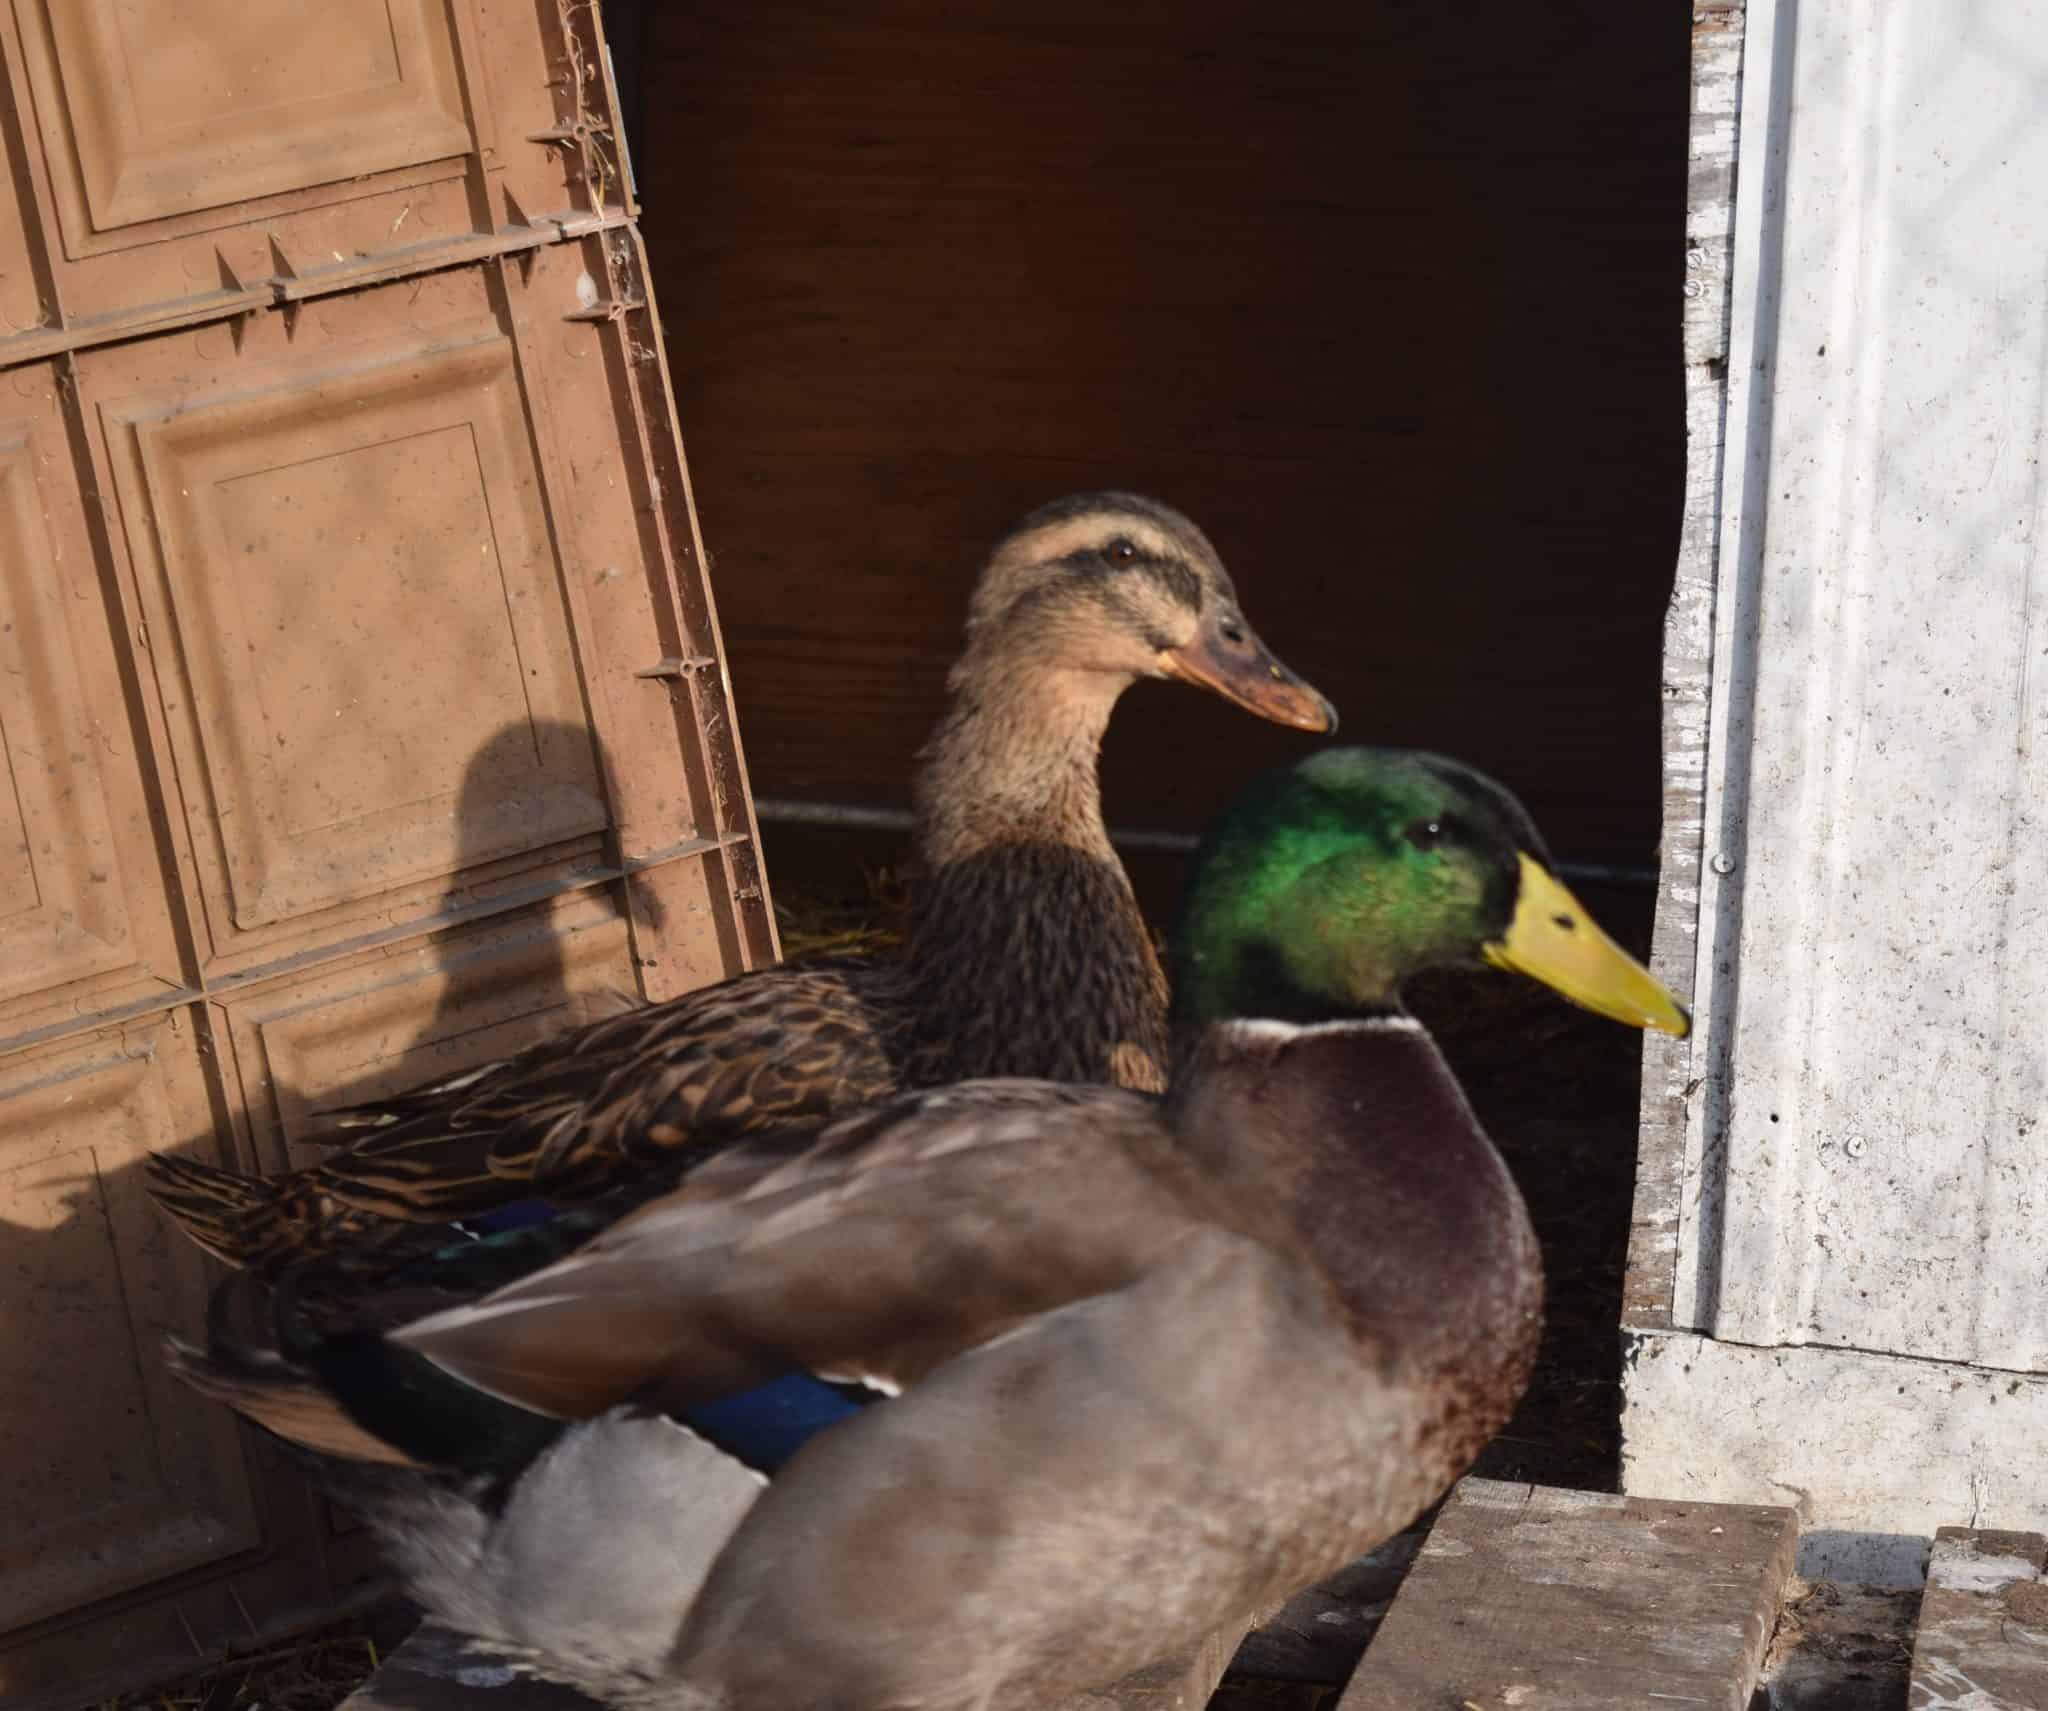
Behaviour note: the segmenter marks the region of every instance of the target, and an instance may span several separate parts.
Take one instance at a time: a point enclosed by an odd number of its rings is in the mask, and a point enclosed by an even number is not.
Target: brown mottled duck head
[[[1335,732],[1337,713],[1324,697],[1272,654],[1245,619],[1235,588],[1213,546],[1190,520],[1163,504],[1129,493],[1090,493],[1058,500],[1032,513],[999,542],[973,593],[968,626],[968,650],[954,676],[955,686],[1001,666],[1100,675],[1117,689],[1138,678],[1170,678],[1200,686],[1274,723],[1312,732]]]

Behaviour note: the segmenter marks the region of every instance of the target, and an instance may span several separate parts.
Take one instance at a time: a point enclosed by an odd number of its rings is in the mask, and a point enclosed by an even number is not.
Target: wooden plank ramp
[[[2048,1711],[2048,1542],[2041,1534],[1948,1527],[1937,1531],[1914,1646],[1908,1711]]]
[[[1325,1580],[1290,1597],[1243,1639],[1226,1673],[1231,1677],[1267,1683],[1299,1683],[1338,1688],[1350,1680],[1422,1546],[1428,1529],[1420,1523]]]
[[[525,1677],[500,1658],[448,1630],[429,1624],[417,1629],[337,1711],[602,1711],[597,1702],[571,1689]],[[1218,1684],[1248,1623],[1218,1630],[1195,1647],[1128,1676],[1112,1686],[1072,1702],[1060,1711],[1201,1711]]]
[[[1454,1492],[1339,1705],[1338,1711],[1739,1711],[1747,1708],[1794,1564],[1798,1524],[1791,1508],[1662,1501],[1467,1478]]]

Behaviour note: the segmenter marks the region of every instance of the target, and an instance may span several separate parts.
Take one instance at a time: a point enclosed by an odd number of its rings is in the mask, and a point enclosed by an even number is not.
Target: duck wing
[[[628,1216],[571,1255],[477,1301],[398,1329],[391,1338],[480,1391],[557,1418],[586,1418],[629,1400],[678,1413],[793,1372],[896,1392],[956,1355],[1067,1303],[1122,1287],[1177,1241],[1224,1213],[1214,1187],[1174,1146],[1157,1101],[1121,1089],[996,1080],[906,1095],[830,1128],[803,1152],[744,1149]]]
[[[440,1079],[395,1096],[334,1112],[310,1141],[337,1149],[314,1165],[260,1179],[184,1157],[155,1154],[150,1164],[150,1192],[189,1235],[230,1264],[264,1268],[389,1238],[405,1225],[459,1218],[534,1196],[576,1200],[636,1174],[682,1169],[734,1140],[778,1130],[816,1126],[896,1091],[886,1029],[894,967],[844,959],[756,972],[660,1005],[601,1020],[537,1044],[512,1057]]]
[[[896,1090],[885,1047],[887,967],[848,959],[761,971],[546,1041],[508,1060],[384,1101],[335,1113],[336,1128],[369,1132],[322,1167],[334,1181],[372,1190],[381,1166],[407,1176],[412,1160],[471,1155],[480,1139],[487,1174],[523,1191],[574,1197],[610,1183],[620,1168],[686,1161],[741,1138],[793,1125],[815,1124],[867,1104]]]
[[[1064,1704],[1331,1570],[1397,1529],[1432,1493],[1407,1477],[1419,1413],[1361,1368],[1349,1335],[1314,1275],[1254,1237],[1207,1224],[1175,1233],[1120,1286],[1056,1308],[946,1362],[914,1389],[819,1436],[762,1490],[712,1564],[669,1656],[672,1674],[721,1704],[818,1705],[821,1679],[840,1704],[1014,1708]]]

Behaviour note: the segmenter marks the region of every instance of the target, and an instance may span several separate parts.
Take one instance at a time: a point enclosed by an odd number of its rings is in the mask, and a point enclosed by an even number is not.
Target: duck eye
[[[1232,643],[1242,643],[1245,638],[1245,632],[1241,623],[1234,619],[1226,619],[1219,626],[1219,631],[1223,638]]]
[[[1439,846],[1445,834],[1444,824],[1440,819],[1432,818],[1416,822],[1406,828],[1403,835],[1410,844],[1420,850],[1429,850]]]
[[[1117,537],[1101,548],[1101,556],[1113,565],[1128,566],[1136,562],[1139,556],[1137,546],[1127,538]]]

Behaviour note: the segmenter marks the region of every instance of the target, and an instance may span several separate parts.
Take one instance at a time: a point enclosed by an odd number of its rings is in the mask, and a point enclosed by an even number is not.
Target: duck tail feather
[[[172,1335],[165,1340],[165,1362],[177,1377],[207,1398],[222,1403],[287,1444],[318,1457],[348,1463],[421,1470],[423,1464],[364,1428],[309,1373],[274,1353],[223,1343],[217,1336],[206,1350]],[[319,1468],[324,1483],[330,1483],[325,1467]]]
[[[246,1175],[182,1155],[152,1152],[146,1161],[147,1189],[152,1199],[194,1242],[226,1263],[239,1268],[257,1265],[286,1252],[287,1236],[281,1191],[274,1181]]]
[[[495,1513],[468,1492],[369,1468],[366,1494],[351,1500],[375,1528],[414,1600],[436,1621],[482,1640],[499,1653],[609,1704],[646,1704],[649,1685],[661,1683],[664,1707],[695,1707],[669,1674],[676,1637],[714,1563],[764,1484],[671,1419],[623,1409],[571,1428],[521,1477]]]

